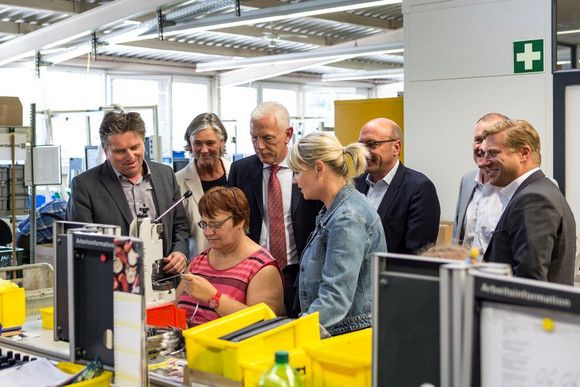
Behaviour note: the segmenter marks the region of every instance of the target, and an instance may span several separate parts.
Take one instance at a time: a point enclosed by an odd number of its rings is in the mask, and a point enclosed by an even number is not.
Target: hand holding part
[[[167,273],[182,273],[186,268],[187,264],[185,256],[181,253],[177,252],[174,252],[167,256],[162,259],[165,263],[163,270]]]
[[[212,297],[216,294],[217,290],[209,281],[202,277],[188,273],[182,275],[182,280],[185,281],[185,290],[192,298],[206,302]]]

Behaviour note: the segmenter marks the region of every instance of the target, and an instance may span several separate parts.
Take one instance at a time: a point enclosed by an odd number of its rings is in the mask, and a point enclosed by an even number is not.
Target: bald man
[[[366,146],[370,154],[365,172],[354,179],[356,188],[365,195],[371,204],[377,211],[382,221],[387,243],[387,250],[394,253],[413,254],[417,252],[427,245],[435,243],[438,234],[440,215],[440,206],[435,187],[429,179],[421,173],[406,167],[400,162],[399,157],[402,146],[402,132],[400,128],[394,121],[384,118],[376,118],[366,123],[361,130],[358,141]]]

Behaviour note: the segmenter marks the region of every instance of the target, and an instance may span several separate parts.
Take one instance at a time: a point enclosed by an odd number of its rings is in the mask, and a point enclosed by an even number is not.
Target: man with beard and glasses
[[[464,174],[461,181],[453,228],[453,241],[467,248],[478,247],[483,255],[486,250],[496,225],[506,203],[498,194],[499,188],[491,185],[487,173],[483,170],[484,154],[482,145],[483,139],[482,133],[485,129],[497,123],[509,119],[505,115],[497,113],[488,113],[479,119],[476,124],[473,142],[473,158],[478,168]]]
[[[402,147],[402,132],[400,128],[394,121],[384,118],[376,118],[366,123],[361,130],[359,137],[359,142],[365,145],[369,151],[368,163],[364,173],[354,179],[356,188],[365,195],[373,207],[377,210],[382,222],[389,252],[408,254],[416,253],[429,244],[435,244],[438,235],[440,215],[440,206],[435,187],[429,179],[421,173],[406,167],[400,162],[399,157]]]

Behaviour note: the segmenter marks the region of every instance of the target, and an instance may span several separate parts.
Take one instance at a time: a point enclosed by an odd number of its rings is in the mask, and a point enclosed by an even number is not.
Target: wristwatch
[[[215,310],[218,307],[220,298],[222,295],[223,294],[219,291],[217,291],[217,292],[213,297],[208,300],[208,304],[210,308]]]

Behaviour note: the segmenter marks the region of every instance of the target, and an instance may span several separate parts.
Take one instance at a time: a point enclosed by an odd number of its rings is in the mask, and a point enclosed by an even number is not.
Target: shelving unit
[[[12,247],[13,265],[17,264],[16,230],[17,222],[17,216],[26,215],[30,214],[30,251],[31,263],[34,263],[36,240],[36,191],[35,186],[25,187],[26,179],[27,181],[24,163],[31,148],[35,142],[35,114],[36,107],[33,103],[31,106],[30,117],[31,126],[0,126],[0,137],[4,141],[0,141],[2,148],[8,148],[10,155],[9,159],[10,163],[9,168],[5,170],[6,174],[5,179],[0,179],[5,182],[2,199],[6,198],[5,205],[0,206],[0,217],[9,217],[12,234]],[[28,201],[29,195],[31,204],[30,206],[33,210],[29,212]],[[6,155],[9,152],[2,152]],[[0,158],[5,159],[4,155]]]

